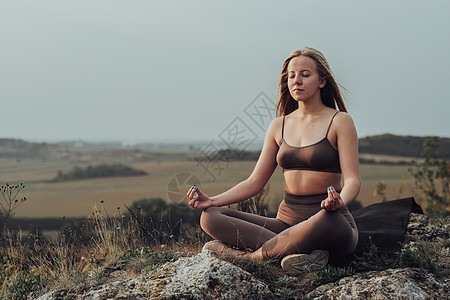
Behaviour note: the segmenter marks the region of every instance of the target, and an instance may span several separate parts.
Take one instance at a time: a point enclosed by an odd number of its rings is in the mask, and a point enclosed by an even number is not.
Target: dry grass
[[[0,247],[0,298],[5,297],[16,299],[26,299],[26,295],[37,290],[62,289],[77,293],[81,292],[106,280],[110,271],[119,268],[139,274],[143,269],[152,270],[167,262],[199,251],[208,237],[198,228],[191,228],[178,237],[170,236],[164,238],[148,236],[159,233],[149,230],[143,230],[137,220],[131,216],[124,218],[117,216],[108,216],[105,210],[100,210],[95,207],[92,216],[80,227],[69,227],[62,230],[56,239],[51,240],[39,234],[8,233],[2,240]]]

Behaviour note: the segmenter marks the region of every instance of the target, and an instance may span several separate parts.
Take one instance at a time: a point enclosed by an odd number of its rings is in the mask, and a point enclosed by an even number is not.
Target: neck
[[[313,99],[308,99],[308,101],[299,101],[299,105],[298,110],[297,110],[299,114],[304,116],[309,115],[315,115],[321,112],[326,107],[319,96]]]

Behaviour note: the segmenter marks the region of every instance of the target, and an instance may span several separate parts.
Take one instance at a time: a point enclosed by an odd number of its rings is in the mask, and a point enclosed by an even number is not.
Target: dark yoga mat
[[[351,212],[357,225],[359,232],[359,241],[354,254],[362,253],[369,248],[371,242],[377,246],[380,252],[389,253],[398,252],[401,248],[401,244],[404,240],[409,218],[410,212],[423,214],[422,208],[416,203],[413,197],[412,197],[373,204],[368,206]]]

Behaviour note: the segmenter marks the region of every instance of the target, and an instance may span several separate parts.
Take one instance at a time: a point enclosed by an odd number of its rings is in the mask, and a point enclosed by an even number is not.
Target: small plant
[[[374,196],[380,196],[383,203],[387,201],[386,190],[386,185],[383,181],[379,181],[376,186],[376,189],[374,191]]]
[[[280,287],[282,288],[278,288],[275,292],[275,295],[281,299],[286,299],[286,300],[291,298],[294,292],[291,288],[287,287]]]
[[[423,268],[435,273],[436,267],[431,258],[430,254],[422,247],[417,247],[405,246],[398,255],[398,262],[400,267],[412,267]]]
[[[9,220],[11,219],[14,214],[14,211],[28,199],[26,197],[18,198],[18,195],[26,186],[22,183],[15,185],[11,185],[7,183],[0,187],[0,192],[2,196],[0,200],[1,215],[0,222],[0,226],[2,237],[4,238],[6,234]]]
[[[348,267],[357,272],[374,271],[378,271],[386,269],[392,267],[395,261],[394,257],[385,253],[381,253],[376,245],[372,241],[371,237],[369,237],[370,245],[368,249],[364,252],[360,254],[354,255],[353,259]]]
[[[421,190],[423,199],[427,204],[426,209],[429,215],[438,216],[448,216],[450,212],[450,165],[448,159],[437,159],[435,153],[438,146],[438,137],[429,137],[424,143],[424,162],[415,162],[415,168],[410,168],[409,171],[414,177],[416,187]]]
[[[289,299],[293,296],[294,292],[295,291],[291,288],[294,283],[295,283],[296,279],[295,277],[286,276],[282,276],[277,280],[275,284],[280,287],[275,290],[275,295],[281,299]]]
[[[339,279],[344,277],[354,275],[355,273],[354,269],[350,266],[347,266],[342,268],[328,265],[324,268],[318,271],[317,275],[317,279],[315,280],[314,284],[318,286],[326,284],[332,282],[334,282]]]
[[[19,274],[10,283],[7,288],[7,292],[9,296],[13,299],[26,300],[31,292],[35,291],[42,287],[43,285],[39,276],[29,276],[25,274]]]

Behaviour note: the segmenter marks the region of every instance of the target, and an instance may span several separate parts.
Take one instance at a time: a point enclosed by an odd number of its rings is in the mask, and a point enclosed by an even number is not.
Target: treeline
[[[131,167],[121,164],[99,164],[101,165],[94,166],[90,165],[84,168],[76,166],[70,171],[65,173],[61,171],[58,171],[57,176],[51,182],[58,182],[76,180],[89,179],[94,178],[115,177],[119,177],[138,176],[147,175],[148,173],[144,171],[135,169]]]
[[[207,154],[203,155],[200,154],[196,156],[194,156],[194,160],[199,161],[205,161],[209,162],[214,161],[223,162],[242,161],[253,160],[257,160],[260,154],[260,151],[251,151],[235,149],[220,149],[222,150],[213,151]]]
[[[385,134],[381,135],[371,136],[359,139],[359,153],[390,155],[408,157],[423,157],[424,145],[429,138],[430,137],[405,136],[401,136],[389,134]],[[436,158],[450,159],[450,138],[439,138],[437,147],[435,151]]]

